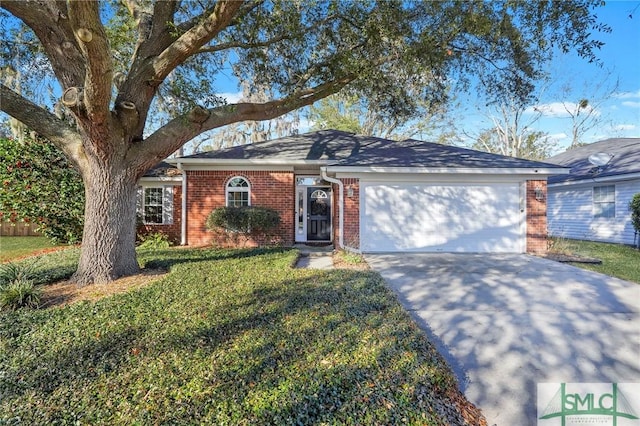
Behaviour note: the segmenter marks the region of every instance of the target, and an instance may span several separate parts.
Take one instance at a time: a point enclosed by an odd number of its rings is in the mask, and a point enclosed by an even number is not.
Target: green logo
[[[596,424],[609,424],[617,426],[620,419],[639,420],[638,415],[629,401],[637,401],[640,395],[625,395],[620,389],[617,383],[607,384],[595,384],[591,383],[571,384],[569,389],[566,383],[561,383],[553,396],[539,415],[538,420],[559,419],[561,426],[567,425],[567,419],[571,419],[571,424],[585,423]],[[624,423],[627,424],[640,425],[640,422]],[[541,389],[539,383],[538,390],[540,396]],[[545,425],[545,422],[538,422],[539,425]]]

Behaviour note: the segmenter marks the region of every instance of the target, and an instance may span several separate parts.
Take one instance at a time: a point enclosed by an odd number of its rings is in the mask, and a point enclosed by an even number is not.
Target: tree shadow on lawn
[[[105,418],[112,410],[129,411],[133,417],[124,420],[150,422],[223,421],[276,424],[295,420],[302,423],[325,421],[376,423],[392,423],[405,419],[428,421],[435,411],[455,424],[465,424],[461,414],[451,410],[450,392],[455,383],[448,380],[448,370],[433,347],[401,308],[376,274],[350,271],[313,272],[301,271],[293,278],[241,291],[223,300],[185,292],[164,300],[162,293],[169,282],[141,290],[137,297],[122,295],[94,305],[78,304],[75,313],[56,320],[78,321],[77,315],[94,316],[82,327],[76,326],[73,332],[51,338],[69,340],[67,345],[59,344],[19,366],[6,370],[1,389],[4,397],[24,406],[22,415],[49,406],[48,412],[38,414],[50,420],[61,418],[68,407],[92,403],[91,396],[109,389],[109,397],[116,406],[110,408],[94,403],[83,408],[86,420]],[[108,312],[119,305],[124,306],[115,317]],[[157,302],[146,304],[138,301],[146,297]],[[64,394],[76,395],[77,400],[68,401]],[[246,251],[233,256],[248,257]]]

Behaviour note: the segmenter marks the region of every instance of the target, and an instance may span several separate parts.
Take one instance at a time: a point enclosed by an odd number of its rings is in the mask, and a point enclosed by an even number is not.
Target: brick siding
[[[295,178],[293,172],[257,171],[188,171],[187,176],[188,191],[187,210],[187,244],[191,246],[200,246],[213,245],[221,247],[250,246],[273,244],[288,246],[294,244],[295,214]],[[215,208],[225,206],[225,188],[229,179],[239,175],[249,181],[251,188],[251,205],[273,208],[280,214],[281,222],[277,230],[270,236],[266,238],[244,240],[224,232],[207,230],[205,225],[207,217]],[[547,249],[547,180],[528,180],[526,184],[526,253],[545,253]],[[357,178],[342,179],[344,187],[344,227],[343,236],[345,246],[358,249],[360,234],[360,184]],[[159,230],[168,234],[173,241],[180,242],[181,188],[177,185],[174,189],[174,225],[149,225],[144,228]],[[339,247],[339,189],[334,185],[333,191],[334,197],[333,230],[335,246]],[[541,188],[544,195],[542,201],[535,198],[535,188]],[[353,189],[353,196],[348,195],[350,189]]]
[[[342,180],[345,192],[344,201],[344,227],[343,236],[345,246],[356,249],[359,249],[360,211],[359,213],[360,201],[360,192],[359,179],[355,178],[346,178]],[[350,189],[353,191],[353,195],[349,196]]]
[[[187,171],[187,244],[191,246],[199,246],[214,245],[218,247],[255,246],[269,244],[273,244],[289,246],[293,244],[294,238],[294,220],[295,184],[293,172],[263,171]],[[269,237],[261,237],[257,240],[251,239],[245,240],[236,235],[222,231],[211,231],[206,228],[206,219],[214,209],[226,206],[225,193],[226,186],[230,178],[237,176],[246,178],[250,185],[250,202],[252,206],[268,207],[278,211],[280,218],[280,225]]]
[[[548,247],[547,234],[547,180],[529,180],[526,184],[526,253],[541,254],[546,252]],[[544,194],[542,200],[537,200],[535,194],[535,188],[540,188]]]

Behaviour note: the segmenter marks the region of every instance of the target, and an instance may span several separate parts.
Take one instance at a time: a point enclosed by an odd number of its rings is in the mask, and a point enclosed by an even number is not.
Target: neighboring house
[[[635,235],[628,206],[633,195],[640,192],[640,138],[612,138],[573,149],[548,159],[547,161],[571,168],[570,174],[549,178],[548,218],[550,235],[567,238],[629,244],[634,244]]]
[[[167,235],[171,241],[178,244],[181,240],[181,212],[182,172],[173,166],[165,162],[161,162],[145,174],[138,182],[137,206],[138,216],[138,234],[143,235],[161,232]]]
[[[545,252],[547,245],[546,210],[546,189],[548,176],[569,171],[561,166],[414,140],[394,141],[326,130],[167,160],[183,172],[181,176],[148,176],[142,180],[141,208],[147,225],[156,229],[180,227],[180,243],[192,246],[216,245],[229,246],[235,244],[225,233],[209,231],[204,224],[211,211],[222,206],[263,206],[277,210],[281,218],[279,228],[269,237],[269,242],[289,246],[299,243],[333,243],[338,247],[363,252],[489,252],[502,253]],[[253,246],[266,241],[249,241]]]

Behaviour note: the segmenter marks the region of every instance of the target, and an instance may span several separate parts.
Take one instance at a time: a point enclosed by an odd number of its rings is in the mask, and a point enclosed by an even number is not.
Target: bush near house
[[[62,308],[0,313],[0,424],[247,424],[482,424],[481,414],[460,395],[453,375],[435,349],[376,273],[340,270],[322,272],[290,268],[297,255],[297,251],[274,249],[224,251],[218,250],[172,249],[140,252],[140,259],[146,268],[168,268],[172,272],[149,286],[94,302],[84,302]],[[37,265],[49,264],[43,258]]]
[[[631,221],[634,228],[637,234],[640,234],[640,192],[634,195],[629,204],[629,209],[631,213]],[[640,248],[640,238],[636,243],[638,248]]]
[[[269,232],[276,228],[280,222],[280,218],[279,213],[275,210],[270,208],[254,206],[245,206],[241,207],[221,207],[213,210],[206,220],[206,228],[213,231],[222,230],[228,234],[232,239],[236,240],[240,237],[244,238],[245,242],[252,238],[268,236]]]

